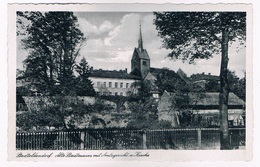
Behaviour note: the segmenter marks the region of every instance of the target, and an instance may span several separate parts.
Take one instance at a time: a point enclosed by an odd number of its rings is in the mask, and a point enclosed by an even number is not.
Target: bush
[[[141,116],[139,117],[138,118],[133,120],[128,123],[127,128],[132,129],[168,129],[173,128],[170,122],[165,120],[160,120],[160,121],[157,119],[149,118],[148,116],[148,118],[144,116],[142,118]]]

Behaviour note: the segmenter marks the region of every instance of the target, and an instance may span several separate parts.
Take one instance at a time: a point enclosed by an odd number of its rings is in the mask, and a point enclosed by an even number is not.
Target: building
[[[190,121],[194,121],[197,125],[209,127],[207,126],[220,126],[219,117],[219,92],[207,92],[205,93],[188,93],[189,102],[189,106],[187,110],[191,115]],[[167,120],[171,122],[173,126],[177,126],[181,123],[180,118],[182,117],[182,113],[173,108],[171,102],[171,98],[175,96],[175,93],[165,91],[161,97],[158,107],[158,116],[159,120]],[[230,126],[245,126],[245,102],[233,93],[229,93],[228,110],[228,118]]]
[[[127,74],[127,70],[115,71],[117,70],[104,70],[100,69],[98,70],[93,70],[91,71],[89,79],[93,81],[93,86],[97,94],[97,95],[108,96],[126,96],[130,93],[136,93],[136,88],[134,87],[134,83],[139,82],[141,78],[131,74]]]
[[[143,80],[147,76],[150,71],[150,58],[147,51],[143,47],[143,42],[142,38],[141,25],[140,26],[140,34],[138,42],[138,47],[136,48],[134,48],[134,50],[131,61],[131,73],[136,75],[142,78]]]

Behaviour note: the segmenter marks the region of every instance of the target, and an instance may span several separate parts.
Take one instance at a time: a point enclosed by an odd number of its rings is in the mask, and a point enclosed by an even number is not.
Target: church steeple
[[[137,76],[141,77],[141,79],[144,79],[146,77],[150,70],[150,58],[146,50],[145,48],[144,50],[143,43],[142,35],[141,24],[141,20],[140,22],[140,32],[138,42],[138,47],[134,49],[133,55],[131,61],[131,73]]]
[[[141,19],[140,21],[140,33],[138,41],[138,47],[142,52],[143,50],[143,42],[142,37],[141,24]]]

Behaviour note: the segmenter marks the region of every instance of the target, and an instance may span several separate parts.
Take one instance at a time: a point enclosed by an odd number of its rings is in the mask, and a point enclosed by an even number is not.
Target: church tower
[[[146,49],[143,48],[143,43],[141,27],[141,22],[140,25],[140,32],[138,42],[138,47],[134,49],[134,50],[131,61],[131,73],[137,75],[139,75],[143,80],[146,76],[150,71],[150,58],[146,50]]]

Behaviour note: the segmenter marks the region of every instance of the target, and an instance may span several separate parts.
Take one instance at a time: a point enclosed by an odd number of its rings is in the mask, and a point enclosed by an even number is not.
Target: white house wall
[[[217,110],[193,110],[192,112],[195,120],[197,120],[200,115],[201,117],[201,125],[214,125],[219,126],[220,122],[219,121],[219,110],[215,109]],[[229,109],[228,112],[228,120],[232,122],[233,126],[241,126],[245,125],[245,123],[243,117],[245,111],[242,109]],[[169,112],[170,111],[163,110],[165,111],[160,111],[158,114],[158,119],[161,120],[169,121],[172,125],[173,126],[178,126],[178,120],[179,114],[173,110]]]
[[[88,78],[92,81],[95,91],[102,95],[116,95],[126,96],[129,91],[134,92],[134,94],[136,90],[131,86],[135,83],[140,81],[132,79],[107,78],[91,77],[90,77]],[[109,83],[111,82],[111,88],[109,84]],[[115,83],[117,83],[117,87],[116,88]],[[105,82],[105,86],[104,84]],[[127,85],[128,83],[128,87]],[[104,93],[105,91],[105,94]]]
[[[202,115],[211,114],[219,114],[219,110],[217,109],[211,109],[209,110],[192,110],[193,114],[204,114]],[[228,113],[229,115],[236,114],[241,114],[241,116],[244,112],[244,110],[242,109],[228,109]]]
[[[228,119],[229,121],[233,121],[233,123],[235,126],[244,125],[244,121],[242,115],[246,114],[245,113],[245,110],[241,109],[228,109]],[[193,114],[198,115],[204,116],[205,118],[209,118],[215,115],[217,118],[219,115],[219,110],[217,109],[213,110],[213,109],[209,110],[193,110]]]

